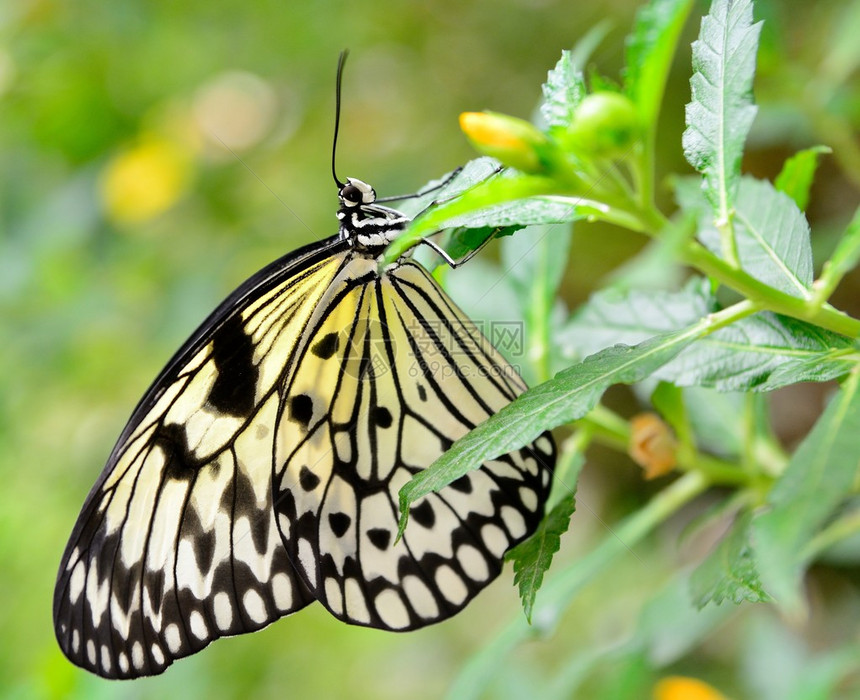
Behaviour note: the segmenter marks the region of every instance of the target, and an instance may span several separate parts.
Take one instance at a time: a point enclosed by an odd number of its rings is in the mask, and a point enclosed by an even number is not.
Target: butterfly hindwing
[[[273,428],[279,405],[276,389],[302,336],[290,330],[303,327],[346,256],[329,254],[329,242],[300,251],[251,279],[214,313],[171,362],[141,402],[85,504],[62,560],[55,594],[54,613],[58,640],[65,653],[78,664],[106,677],[129,677],[157,673],[174,660],[198,650],[217,637],[255,630],[313,600],[285,553],[274,519],[271,494]]]
[[[313,331],[316,342],[301,355],[282,398],[275,455],[275,508],[286,548],[312,592],[335,616],[348,622],[394,630],[412,629],[445,619],[459,611],[501,571],[502,554],[536,528],[547,494],[555,447],[546,435],[533,446],[496,459],[415,505],[404,537],[396,543],[399,488],[443,453],[451,443],[515,398],[525,387],[516,373],[419,265],[406,262],[378,277],[353,270],[350,284],[341,287]]]

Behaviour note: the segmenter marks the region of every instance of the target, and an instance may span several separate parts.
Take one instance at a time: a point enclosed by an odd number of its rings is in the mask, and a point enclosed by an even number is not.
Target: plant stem
[[[860,321],[826,305],[810,308],[806,300],[786,294],[757,280],[738,268],[733,267],[723,260],[715,256],[696,241],[690,240],[681,251],[682,256],[687,263],[739,292],[756,304],[758,308],[779,313],[803,320],[852,338],[860,336]]]

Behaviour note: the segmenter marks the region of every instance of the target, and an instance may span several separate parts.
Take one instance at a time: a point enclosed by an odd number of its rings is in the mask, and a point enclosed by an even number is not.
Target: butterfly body
[[[55,629],[61,648],[73,662],[103,676],[123,678],[154,674],[217,638],[255,630],[318,599],[339,620],[401,632],[437,622],[458,612],[501,571],[503,552],[532,533],[541,518],[556,450],[548,434],[522,449],[491,461],[413,506],[404,536],[397,541],[398,491],[413,475],[430,465],[456,440],[511,401],[526,388],[519,376],[420,265],[405,257],[380,272],[378,256],[410,221],[404,214],[376,203],[373,189],[351,178],[340,188],[339,234],[281,258],[246,281],[217,308],[168,363],[138,405],[84,505],[61,562],[54,602]]]

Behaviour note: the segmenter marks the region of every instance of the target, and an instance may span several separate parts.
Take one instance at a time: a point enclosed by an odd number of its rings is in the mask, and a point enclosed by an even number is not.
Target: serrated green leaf
[[[673,360],[655,372],[655,378],[683,387],[713,387],[725,392],[746,390],[767,391],[801,381],[826,381],[848,374],[860,361],[860,356],[848,338],[802,321],[766,312],[761,312],[736,322],[694,342]],[[694,278],[682,292],[671,293],[607,290],[596,294],[556,336],[565,356],[572,358],[586,356],[617,343],[633,345],[653,336],[688,326],[712,311],[713,303],[705,280]]]
[[[575,493],[571,493],[558,503],[542,521],[533,535],[507,553],[506,559],[513,562],[515,575],[514,583],[518,588],[526,619],[531,623],[535,597],[543,581],[544,573],[549,569],[554,555],[559,549],[561,536],[568,530],[570,519],[576,509]]]
[[[707,329],[702,323],[683,332],[661,335],[635,347],[617,346],[605,350],[558,374],[552,379],[525,392],[493,416],[460,439],[430,467],[419,473],[400,489],[401,534],[405,527],[410,505],[430,493],[437,491],[487,460],[520,448],[534,441],[545,431],[581,417],[591,410],[608,387],[620,383],[631,384],[651,374]]]
[[[751,276],[781,291],[808,300],[813,277],[813,265],[809,226],[803,214],[786,194],[777,191],[770,182],[743,176],[738,189],[735,216],[735,237],[740,265]],[[703,244],[716,254],[722,255],[720,234],[711,222],[703,220],[700,224],[699,238]]]
[[[624,86],[624,90],[636,105],[641,124],[648,128],[655,124],[664,96],[665,84],[679,36],[692,6],[692,0],[653,0],[638,11],[633,31],[628,39]]]
[[[859,371],[855,371],[827,407],[812,430],[797,448],[786,469],[768,495],[769,510],[753,520],[753,540],[758,571],[765,589],[790,612],[797,613],[803,608],[800,580],[806,563],[803,553],[804,547],[850,493],[857,478],[860,465],[860,394],[858,390]]]
[[[576,107],[586,95],[586,87],[581,71],[573,62],[571,52],[565,50],[555,67],[547,73],[547,81],[542,85],[543,101],[540,107],[541,116],[548,127],[567,127],[570,123]]]
[[[781,171],[773,184],[777,190],[784,193],[792,199],[801,211],[805,211],[808,204],[810,190],[818,163],[818,158],[820,154],[833,152],[828,146],[817,146],[807,149],[801,150],[786,160]]]
[[[708,281],[703,278],[692,278],[682,290],[677,292],[624,290],[611,288],[594,294],[589,300],[557,334],[555,341],[561,346],[564,356],[571,359],[578,359],[593,354],[618,343],[633,345],[658,334],[675,331],[694,323],[713,310],[715,302],[710,294]]]
[[[692,99],[686,109],[686,128],[682,140],[685,156],[690,164],[703,175],[705,194],[719,220],[730,220],[739,178],[744,143],[756,112],[752,99],[752,83],[755,71],[755,62],[761,23],[753,24],[752,0],[714,0],[709,13],[702,21],[698,40],[693,43],[693,75],[691,79]]]
[[[699,609],[711,602],[718,605],[727,600],[737,604],[745,601],[760,602],[770,599],[760,582],[750,541],[750,529],[751,515],[746,513],[734,522],[727,533],[702,563],[695,569],[690,580],[690,591],[693,602]]]
[[[744,390],[767,391],[802,381],[826,381],[845,375],[857,366],[860,357],[847,338],[799,320],[766,312],[761,312],[733,324],[697,341],[670,363],[655,373],[658,378],[685,387],[693,386],[712,387],[722,391],[739,391]]]

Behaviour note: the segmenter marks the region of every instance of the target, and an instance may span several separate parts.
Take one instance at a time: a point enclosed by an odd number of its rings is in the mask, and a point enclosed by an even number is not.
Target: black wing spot
[[[202,466],[200,460],[189,450],[186,433],[181,425],[175,423],[163,424],[157,431],[152,442],[153,447],[162,451],[164,455],[164,473],[167,478],[176,480],[185,481],[191,480]]]
[[[331,513],[329,516],[329,523],[334,534],[338,537],[342,537],[348,530],[352,520],[350,516],[345,513],[339,512],[337,513]]]
[[[473,488],[469,475],[465,474],[449,484],[449,486],[453,489],[462,493],[469,494],[472,492]]]
[[[422,402],[427,402],[427,394],[425,388],[422,384],[417,384],[417,390],[419,398]]]
[[[256,405],[256,389],[259,373],[258,367],[254,363],[255,348],[252,339],[245,333],[242,318],[238,314],[231,317],[218,329],[213,338],[212,360],[217,370],[216,376],[207,398],[208,404],[218,412],[235,416],[249,416]]]
[[[373,410],[372,419],[376,426],[384,429],[390,427],[392,423],[392,416],[389,410],[384,407],[377,407]]]
[[[332,332],[324,336],[324,337],[312,346],[311,351],[313,354],[322,359],[328,359],[332,357],[338,349],[339,343],[338,333]]]
[[[389,530],[382,528],[373,528],[367,531],[368,538],[374,546],[381,550],[387,549],[391,538],[391,533]]]
[[[299,481],[302,488],[307,492],[313,491],[320,483],[320,478],[315,474],[306,466],[302,466],[299,476]]]
[[[302,424],[307,427],[310,422],[313,415],[313,402],[310,396],[306,394],[300,394],[293,397],[290,402],[290,417],[294,420]]]
[[[426,528],[432,528],[435,523],[435,513],[432,506],[429,501],[426,500],[410,509],[410,517],[412,518],[421,525]]]

